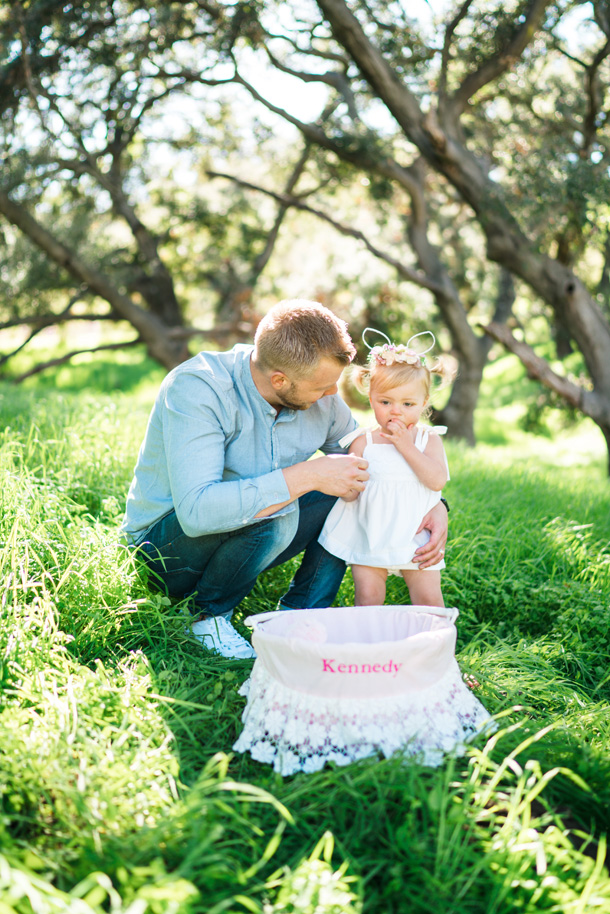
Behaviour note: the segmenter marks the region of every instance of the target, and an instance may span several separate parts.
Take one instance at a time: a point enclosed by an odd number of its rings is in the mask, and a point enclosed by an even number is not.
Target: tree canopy
[[[459,374],[442,417],[454,433],[473,441],[473,415],[482,373],[494,338],[518,354],[530,373],[596,422],[610,444],[610,254],[608,196],[608,99],[610,19],[607,2],[463,0],[441,15],[428,3],[415,15],[408,4],[386,0],[329,0],[165,3],[90,0],[82,5],[32,0],[10,4],[0,16],[0,34],[9,53],[0,70],[3,159],[0,214],[19,231],[8,240],[2,273],[5,324],[27,317],[33,333],[43,320],[87,314],[128,320],[156,358],[169,368],[186,356],[193,288],[204,289],[214,304],[217,325],[236,335],[246,312],[256,307],[256,289],[283,233],[298,232],[298,220],[285,221],[291,210],[313,214],[344,236],[350,236],[392,270],[401,290],[414,289],[459,362]],[[531,346],[552,338],[558,358],[579,352],[583,376],[578,382],[553,366]],[[169,159],[176,164],[158,181],[154,170]],[[417,324],[417,317],[398,307],[398,319]],[[391,320],[380,305],[378,322]]]

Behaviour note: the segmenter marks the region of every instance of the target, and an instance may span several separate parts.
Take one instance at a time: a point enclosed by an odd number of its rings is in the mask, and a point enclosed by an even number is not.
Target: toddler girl
[[[387,572],[401,574],[408,586],[412,605],[444,606],[440,582],[440,569],[445,567],[444,560],[422,571],[412,560],[416,549],[429,540],[429,532],[420,529],[423,517],[440,501],[442,488],[449,478],[448,466],[440,436],[447,430],[418,424],[428,404],[432,373],[445,375],[442,366],[427,367],[424,353],[409,348],[414,336],[405,346],[388,343],[370,349],[367,366],[361,371],[378,427],[372,431],[358,430],[348,450],[367,459],[370,478],[363,493],[339,499],[329,514],[319,539],[325,549],[351,565],[355,588],[355,605],[381,605],[385,601]]]

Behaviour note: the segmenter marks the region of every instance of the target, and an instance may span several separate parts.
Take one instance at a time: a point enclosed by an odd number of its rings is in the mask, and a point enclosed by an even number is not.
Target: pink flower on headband
[[[372,347],[370,350],[369,359],[374,359],[379,365],[390,366],[396,363],[400,363],[410,365],[418,368],[425,364],[425,357],[421,354],[414,351],[403,344],[383,344],[385,345]]]

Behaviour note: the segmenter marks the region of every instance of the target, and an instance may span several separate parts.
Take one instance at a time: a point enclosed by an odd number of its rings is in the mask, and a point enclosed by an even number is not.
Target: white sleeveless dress
[[[328,552],[341,558],[348,563],[385,568],[395,573],[401,570],[418,570],[419,566],[412,561],[415,550],[429,540],[429,532],[416,533],[424,516],[440,501],[441,492],[431,490],[420,481],[407,462],[392,444],[378,444],[373,442],[371,432],[367,431],[363,456],[368,462],[369,479],[364,490],[355,501],[349,502],[338,499],[328,516],[318,541]],[[430,434],[445,434],[446,427],[417,426],[415,445],[422,453],[425,449]],[[442,560],[428,570],[440,570],[446,566]]]

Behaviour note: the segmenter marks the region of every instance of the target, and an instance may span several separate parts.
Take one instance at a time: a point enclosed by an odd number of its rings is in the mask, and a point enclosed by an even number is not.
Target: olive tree
[[[0,216],[5,218],[0,256],[0,330],[22,325],[30,327],[26,343],[49,324],[105,319],[125,326],[125,340],[107,345],[113,348],[144,342],[150,354],[168,369],[188,357],[189,336],[203,332],[187,325],[185,297],[177,291],[188,271],[190,284],[214,303],[215,323],[205,333],[221,343],[251,334],[251,326],[241,327],[256,283],[270,259],[287,208],[279,205],[263,218],[238,189],[229,190],[215,203],[199,191],[208,148],[220,148],[232,129],[231,112],[220,94],[232,77],[208,75],[209,60],[218,58],[217,26],[223,14],[203,4],[92,0],[84,5],[44,0],[12,3],[0,13],[0,40],[8,52],[0,67]],[[290,193],[307,159],[302,149],[286,160],[283,188]],[[2,356],[5,363],[16,349]]]

